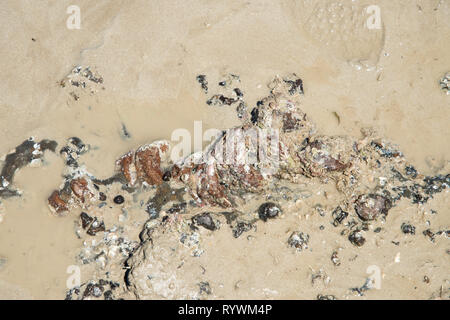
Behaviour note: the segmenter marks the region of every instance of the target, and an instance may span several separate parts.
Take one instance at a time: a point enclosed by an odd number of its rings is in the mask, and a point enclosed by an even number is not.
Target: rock
[[[275,78],[270,96],[260,100],[251,113],[251,119],[244,115],[240,126],[224,131],[204,150],[172,164],[167,158],[170,145],[166,142],[156,142],[127,153],[117,160],[116,175],[105,180],[97,180],[77,164],[77,156],[68,162],[69,172],[62,188],[56,191],[49,199],[55,210],[68,211],[75,205],[82,207],[81,224],[88,235],[97,237],[86,242],[101,242],[97,247],[90,244],[81,260],[86,263],[110,260],[109,254],[118,251],[127,258],[126,263],[117,265],[124,268],[124,274],[118,273],[136,297],[182,298],[197,299],[201,295],[210,292],[201,269],[191,265],[188,256],[199,257],[203,252],[202,242],[212,234],[198,231],[200,226],[208,230],[217,230],[221,224],[214,217],[223,214],[232,231],[233,237],[238,238],[245,232],[256,229],[258,218],[264,221],[278,217],[283,212],[277,201],[293,202],[302,195],[300,189],[287,193],[273,186],[287,181],[295,184],[312,182],[311,192],[305,193],[305,197],[315,195],[315,183],[335,183],[339,196],[325,188],[323,195],[326,199],[326,209],[316,210],[321,214],[314,217],[320,220],[330,208],[335,208],[332,213],[333,225],[338,226],[345,223],[349,241],[358,248],[365,244],[364,232],[370,230],[368,222],[386,214],[394,203],[395,187],[415,200],[426,199],[448,187],[449,175],[423,178],[413,167],[407,165],[399,151],[373,134],[363,133],[362,139],[316,135],[313,124],[298,107],[303,89],[301,79]],[[124,229],[121,218],[116,226],[111,217],[100,218],[99,213],[110,207],[88,206],[91,201],[100,199],[99,188],[90,188],[98,181],[109,200],[114,198],[118,188],[131,193],[124,208],[145,208],[151,218],[145,223],[140,221],[132,226],[146,225],[136,237],[141,243],[129,241],[124,250],[119,244],[126,241],[121,234],[114,234],[113,228]],[[223,90],[235,88],[233,92],[215,96],[218,103],[243,104],[243,92],[224,82]],[[297,230],[287,240],[288,245],[299,251],[308,250],[310,235]],[[111,299],[113,292],[105,287],[100,295],[98,283],[93,282],[88,290],[83,287],[80,293],[89,292],[86,297]],[[257,210],[258,217],[252,212],[246,214],[238,212],[254,201],[266,201]],[[229,146],[238,147],[231,155],[230,162],[220,160],[221,151],[228,151]],[[275,142],[272,149],[261,151],[252,147],[268,142]],[[241,156],[257,155],[255,163],[239,162]],[[363,223],[348,218],[352,206]],[[330,258],[336,267],[340,262],[335,250]],[[68,153],[79,153],[76,140]],[[203,90],[207,90],[206,78],[199,78]],[[264,162],[264,156],[271,156],[276,155],[275,161]],[[188,284],[170,281],[173,277],[186,280]],[[241,135],[246,137],[243,144],[234,141]],[[298,203],[288,203],[286,207],[293,211]],[[110,241],[115,241],[116,248],[108,252]],[[222,213],[212,207],[232,208]],[[340,206],[328,205],[334,200],[339,201]],[[263,140],[258,136],[261,132],[273,132],[262,136]],[[167,213],[161,219],[157,219],[163,210]],[[315,198],[304,202],[307,207]],[[151,195],[147,203],[142,198]],[[107,187],[114,182],[121,185]],[[252,136],[253,131],[259,134],[256,138]],[[323,219],[314,228],[325,223]],[[439,235],[428,231],[434,237]],[[110,229],[106,231],[105,222]]]
[[[123,174],[126,180],[130,186],[134,186],[136,184],[137,180],[137,175],[135,166],[134,161],[134,153],[132,152],[128,152],[128,153],[119,158],[116,162],[116,166],[118,167],[120,172]]]
[[[265,222],[269,219],[272,219],[277,217],[282,211],[279,206],[274,203],[270,202],[266,202],[259,207],[258,212],[259,218]]]
[[[86,212],[82,212],[80,215],[81,225],[83,229],[85,229],[91,225],[91,224],[94,220],[94,218],[90,217]]]
[[[116,204],[123,204],[125,200],[123,196],[122,195],[118,195],[114,197],[113,202]]]
[[[54,213],[59,214],[69,210],[69,206],[66,200],[62,199],[61,192],[56,190],[52,193],[48,199],[48,202],[50,207]]]
[[[130,187],[144,182],[150,185],[160,185],[163,181],[163,175],[161,167],[162,163],[166,161],[170,150],[170,142],[163,140],[139,147],[135,152],[131,151],[119,158],[116,162],[117,171],[123,174]]]
[[[105,231],[105,225],[103,221],[98,221],[95,217],[94,220],[91,225],[87,231],[87,234],[91,236],[95,236],[98,232],[102,232]]]
[[[120,284],[116,282],[101,279],[97,281],[90,281],[79,286],[69,290],[66,294],[65,300],[82,300],[91,299],[102,300],[100,299],[109,300],[115,300],[114,292],[119,288]]]
[[[404,222],[401,226],[401,229],[404,234],[410,234],[414,235],[415,233],[415,227],[413,225],[405,223]]]
[[[219,229],[219,226],[217,222],[212,218],[210,213],[203,213],[193,217],[192,220],[196,226],[197,225],[198,225],[203,227],[209,230],[213,231]]]
[[[374,194],[369,194],[367,195],[360,195],[355,203],[355,209],[358,215],[362,220],[367,221],[375,220],[380,214],[386,215],[391,207],[391,203],[388,199],[383,196]]]
[[[103,202],[107,200],[107,197],[103,192],[99,192],[99,200]]]
[[[206,75],[198,75],[196,78],[196,79],[201,85],[201,87],[205,93],[208,93],[208,82],[206,78]]]
[[[157,147],[151,146],[143,146],[138,149],[135,154],[136,168],[137,176],[139,180],[147,182],[150,185],[155,185],[163,183],[162,176],[162,172],[160,166],[161,162],[160,151]]]
[[[85,145],[81,139],[77,137],[72,137],[68,139],[66,146],[62,147],[60,151],[60,155],[61,155],[65,158],[66,164],[70,167],[76,168],[79,166],[78,161],[79,157],[89,151],[89,147]]]
[[[350,159],[353,153],[352,146],[352,142],[348,139],[340,137],[327,137],[322,136],[306,140],[306,146],[298,153],[298,157],[305,173],[312,177],[323,177],[330,173],[341,172],[345,170],[351,166]]]
[[[104,288],[101,285],[93,283],[89,283],[87,286],[83,295],[83,298],[86,298],[92,296],[98,298],[101,296],[102,296]]]
[[[354,230],[349,234],[348,238],[351,243],[356,246],[359,247],[363,246],[366,240],[363,236],[362,233],[362,231],[358,230]]]
[[[89,189],[87,180],[84,178],[77,178],[79,179],[75,179],[70,182],[70,187],[74,195],[83,203],[84,203],[89,199],[93,197],[93,195],[90,191]]]
[[[338,259],[338,255],[337,251],[333,251],[331,258],[331,260],[335,267],[336,266],[340,266],[341,263],[339,257]]]
[[[289,238],[288,240],[288,244],[289,246],[297,249],[297,251],[302,251],[308,249],[308,245],[309,241],[310,238],[308,234],[301,232],[293,232]]]
[[[382,139],[377,139],[379,140],[374,140],[371,142],[371,146],[383,157],[388,158],[393,158],[402,157],[402,152],[398,151],[396,147],[392,146],[391,144],[381,140]]]
[[[234,238],[238,238],[245,232],[249,231],[253,228],[253,224],[246,222],[244,222],[240,221],[239,223],[238,221],[232,231],[233,236]]]
[[[427,237],[430,241],[434,243],[435,241],[435,235],[436,235],[435,233],[430,230],[432,229],[428,229],[423,231],[423,235]]]
[[[290,95],[299,94],[303,95],[304,94],[303,85],[303,81],[299,77],[294,74],[293,74],[288,77],[282,79],[289,87],[288,91]]]

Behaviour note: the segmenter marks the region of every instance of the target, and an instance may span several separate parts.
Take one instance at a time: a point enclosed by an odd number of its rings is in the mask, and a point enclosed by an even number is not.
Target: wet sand
[[[449,159],[449,97],[439,88],[439,81],[449,69],[450,47],[450,1],[342,1],[343,7],[332,6],[333,1],[284,1],[194,1],[168,1],[157,3],[142,1],[79,1],[81,12],[81,30],[69,30],[66,26],[68,1],[49,1],[43,6],[30,1],[6,1],[1,10],[1,69],[4,75],[0,87],[0,154],[4,155],[31,136],[56,140],[61,148],[69,137],[76,136],[92,146],[90,152],[83,157],[83,163],[96,177],[107,178],[114,170],[115,160],[129,150],[158,139],[170,139],[174,129],[185,128],[193,133],[194,121],[202,121],[204,130],[211,128],[225,129],[240,124],[233,107],[213,107],[206,104],[206,97],[196,80],[197,75],[206,74],[211,83],[211,93],[226,74],[238,74],[249,109],[267,94],[267,84],[277,75],[295,73],[303,79],[305,91],[301,107],[316,124],[319,132],[326,135],[347,135],[361,138],[361,128],[372,127],[382,136],[398,145],[410,163],[423,174],[434,175],[445,167]],[[15,175],[14,186],[24,192],[20,199],[2,199],[2,221],[0,225],[0,256],[7,260],[0,268],[0,298],[60,299],[65,297],[68,266],[75,264],[80,245],[74,231],[78,212],[59,218],[51,215],[47,202],[48,195],[61,184],[64,164],[58,154],[46,153],[42,166],[24,168]],[[277,275],[264,281],[263,275],[272,267],[261,263],[256,271],[251,267],[284,247],[285,232],[294,222],[292,216],[270,230],[257,230],[266,234],[255,245],[266,249],[260,252],[252,250],[250,244],[242,243],[242,252],[253,252],[245,259],[232,250],[237,244],[227,241],[229,234],[222,230],[209,241],[210,250],[202,265],[209,264],[216,278],[213,298],[316,298],[317,284],[301,294],[298,290],[311,281],[305,268],[296,276],[294,264],[304,265],[300,258],[290,253],[276,258]],[[368,247],[359,255],[365,258],[351,263],[351,270],[356,270],[351,279],[341,276],[347,272],[326,268],[333,282],[330,294],[342,295],[349,283],[363,286],[368,263],[386,266],[386,287],[366,293],[369,298],[428,298],[448,280],[448,238],[432,245],[418,231],[417,242],[372,253]],[[449,228],[448,189],[431,201],[428,208],[407,204],[397,207],[389,216],[394,217],[406,212],[410,220],[419,219],[420,214],[436,209],[440,214],[430,223],[437,228]],[[87,89],[60,86],[60,82],[78,65],[89,66],[104,78],[103,84],[94,83]],[[321,232],[314,247],[324,247],[305,259],[314,271],[329,262],[329,251],[342,245],[333,233]],[[363,7],[376,3],[381,9],[382,29],[366,30],[361,26]],[[240,278],[220,279],[215,271],[223,263],[233,264],[233,275],[253,275],[238,291],[230,289]],[[393,218],[386,227],[389,241],[401,236],[399,226],[405,219]],[[431,285],[420,282],[425,274],[432,278]],[[391,263],[402,249],[401,258],[402,264]],[[224,262],[217,254],[230,251]],[[311,233],[319,223],[304,227]],[[287,288],[286,284],[299,277],[299,281]],[[123,136],[124,125],[129,133],[129,139]],[[151,299],[165,296],[149,295]],[[353,18],[352,11],[361,15]]]

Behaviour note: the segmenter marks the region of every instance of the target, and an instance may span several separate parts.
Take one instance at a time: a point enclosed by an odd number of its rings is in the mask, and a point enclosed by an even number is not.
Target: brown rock
[[[130,186],[134,186],[136,183],[137,178],[136,175],[136,170],[134,162],[135,161],[134,156],[134,152],[131,151],[124,155],[119,159],[116,162],[116,164],[124,176]]]
[[[55,213],[59,214],[65,211],[68,211],[68,203],[61,198],[61,195],[59,191],[55,190],[48,199],[49,204]]]
[[[70,187],[74,195],[84,204],[88,197],[89,198],[93,196],[88,187],[88,183],[86,179],[84,178],[77,178],[79,179],[75,179],[70,182]]]
[[[367,221],[373,220],[377,218],[381,214],[387,215],[388,212],[391,207],[391,202],[386,198],[380,195],[372,194],[366,195],[360,195],[355,203],[355,209],[358,215],[362,220]]]
[[[142,147],[136,152],[135,157],[135,162],[137,174],[138,179],[146,182],[150,185],[158,185],[163,182],[162,178],[163,174],[160,167],[161,161],[158,147]]]

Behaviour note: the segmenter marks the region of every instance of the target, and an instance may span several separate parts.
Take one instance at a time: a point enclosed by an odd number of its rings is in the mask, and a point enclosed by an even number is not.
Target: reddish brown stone
[[[68,204],[62,199],[59,191],[55,190],[48,199],[49,204],[54,210],[58,214],[68,210]]]
[[[74,195],[83,203],[85,203],[87,197],[91,197],[92,193],[89,191],[88,184],[87,180],[84,178],[77,178],[79,179],[75,179],[70,182],[70,187]]]
[[[218,205],[224,207],[230,207],[231,203],[226,195],[224,186],[220,182],[220,181],[215,164],[198,164],[190,172],[187,183],[189,186],[193,197],[205,205]]]
[[[116,161],[116,165],[120,168],[119,169],[122,173],[130,186],[134,186],[136,182],[136,176],[134,168],[134,152],[129,152]]]
[[[374,220],[381,214],[386,215],[391,207],[391,203],[390,200],[380,195],[372,194],[366,195],[360,195],[355,203],[355,209],[358,215],[362,220],[367,221]]]
[[[154,146],[147,146],[149,147],[144,147],[138,150],[135,155],[135,163],[137,175],[138,179],[146,182],[150,185],[158,185],[164,182],[162,178],[163,174],[160,167],[161,161],[160,152],[158,147]]]

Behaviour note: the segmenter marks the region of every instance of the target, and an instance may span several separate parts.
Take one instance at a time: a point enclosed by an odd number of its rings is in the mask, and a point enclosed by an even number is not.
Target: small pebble
[[[415,227],[410,224],[404,223],[401,225],[401,229],[404,234],[410,234],[414,235],[415,233]]]
[[[348,238],[350,242],[354,245],[358,247],[360,247],[365,244],[366,239],[362,236],[362,232],[360,230],[356,230],[352,232],[351,232]]]
[[[124,197],[121,195],[117,195],[113,200],[115,204],[120,204],[124,203]]]
[[[193,217],[192,220],[194,223],[207,229],[213,231],[218,229],[219,227],[209,213],[202,213],[204,214],[200,214]]]
[[[293,232],[289,238],[288,241],[288,245],[295,248],[299,251],[302,251],[308,249],[308,245],[309,241],[310,238],[308,234],[301,232]]]
[[[106,196],[103,192],[100,192],[99,195],[99,200],[102,201],[106,201],[107,197]]]
[[[271,219],[275,218],[281,213],[281,209],[274,203],[270,202],[266,202],[260,206],[258,210],[259,218],[266,222],[268,220],[266,219]]]

